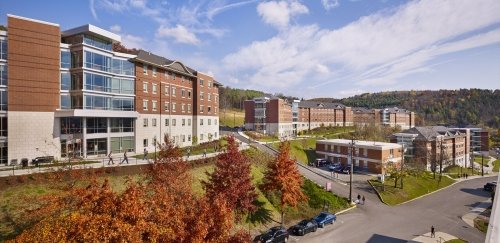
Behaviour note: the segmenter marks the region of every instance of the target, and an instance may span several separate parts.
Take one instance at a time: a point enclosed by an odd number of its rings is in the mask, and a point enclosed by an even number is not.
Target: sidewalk
[[[85,164],[75,165],[71,166],[72,169],[82,169],[95,168],[114,167],[127,166],[140,165],[151,164],[154,160],[146,160],[133,158],[132,156],[136,156],[131,154],[131,155],[128,159],[128,163],[124,163],[120,164],[122,157],[113,157],[115,163],[108,165],[108,157],[100,157],[93,159],[89,159],[86,161],[97,161],[99,162],[89,164]],[[0,177],[6,177],[16,175],[24,175],[38,173],[44,173],[51,172],[60,168],[67,168],[70,166],[55,166],[51,167],[31,167],[27,169],[23,169],[7,170],[0,171]],[[198,155],[191,155],[188,160],[187,155],[182,157],[187,161],[191,161],[201,159],[203,159],[203,155],[202,154]],[[207,153],[206,158],[214,157],[223,152],[216,152],[214,153]],[[241,143],[240,150],[248,149],[249,145],[245,143]],[[6,166],[2,168],[13,168],[9,166]]]
[[[443,243],[450,240],[457,239],[459,239],[458,238],[452,235],[442,232],[438,232],[435,232],[435,237],[433,238],[431,238],[431,232],[426,233],[423,235],[421,235],[407,242],[412,243],[416,242],[429,243],[434,243],[438,242]]]
[[[480,203],[479,204],[479,205],[474,208],[468,213],[462,216],[462,220],[470,226],[474,228],[474,219],[477,217],[484,211],[489,207],[492,205],[491,199]]]

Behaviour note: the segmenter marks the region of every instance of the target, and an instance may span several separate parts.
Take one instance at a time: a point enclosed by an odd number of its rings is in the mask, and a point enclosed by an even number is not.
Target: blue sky
[[[141,48],[172,59],[179,60],[200,71],[214,75],[217,80],[227,86],[254,89],[306,98],[319,97],[344,97],[366,92],[404,90],[477,88],[500,89],[500,0],[429,0],[413,1],[391,0],[299,0],[262,1],[250,0],[175,0],[109,0],[37,1],[11,0],[0,2],[0,24],[6,25],[6,14],[13,14],[60,24],[62,30],[89,23],[121,35],[123,43],[128,47]]]

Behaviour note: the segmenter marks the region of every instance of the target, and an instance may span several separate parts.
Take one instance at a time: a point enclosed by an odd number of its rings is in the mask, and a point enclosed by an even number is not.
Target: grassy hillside
[[[239,127],[244,125],[244,115],[245,117],[244,111],[235,109],[230,109],[224,110],[226,109],[221,109],[219,113],[219,116],[220,126]]]

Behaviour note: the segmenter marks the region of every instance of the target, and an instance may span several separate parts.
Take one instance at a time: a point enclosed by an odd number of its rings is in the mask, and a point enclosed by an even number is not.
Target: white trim
[[[0,36],[4,37],[5,36],[6,38],[7,34],[7,31],[0,31]]]
[[[102,37],[107,38],[113,41],[117,42],[121,42],[121,36],[118,35],[109,31],[105,30],[93,25],[89,24],[63,31],[61,34],[63,37],[68,36],[74,35],[76,34],[90,32],[98,35]]]
[[[137,118],[140,114],[136,111],[126,111],[104,110],[100,110],[82,109],[66,110],[62,110],[58,109],[55,113],[55,117],[100,117],[121,118],[119,117],[128,118]]]
[[[54,26],[59,27],[59,24],[43,21],[29,18],[25,17],[23,17],[11,14],[7,14],[7,17],[10,17],[24,20],[28,21],[35,22],[43,24],[50,25]]]

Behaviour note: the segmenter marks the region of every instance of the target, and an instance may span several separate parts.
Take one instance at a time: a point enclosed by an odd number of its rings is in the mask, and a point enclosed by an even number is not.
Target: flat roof
[[[115,42],[121,42],[121,36],[118,35],[109,31],[102,29],[96,26],[89,24],[87,24],[82,26],[63,31],[62,34],[63,37],[70,36],[81,33],[92,33],[97,35],[111,40]]]
[[[376,147],[384,149],[399,148],[402,146],[396,143],[388,143],[384,142],[372,141],[354,140],[355,146],[372,147]],[[348,139],[330,139],[326,140],[318,140],[317,143],[322,143],[329,144],[327,143],[335,144],[350,145],[352,141]]]
[[[43,21],[35,19],[19,16],[11,14],[7,14],[7,17],[10,17],[24,20],[28,21],[35,22],[43,24],[50,25],[54,26],[59,27],[59,24]]]

